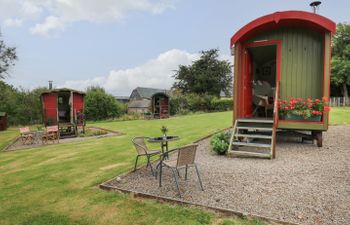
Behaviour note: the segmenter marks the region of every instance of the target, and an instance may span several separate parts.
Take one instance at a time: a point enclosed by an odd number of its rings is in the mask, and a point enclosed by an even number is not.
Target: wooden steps
[[[275,156],[273,154],[275,136],[274,121],[270,119],[253,118],[251,119],[246,118],[242,119],[237,119],[234,126],[231,137],[230,142],[229,148],[227,154],[232,157],[249,157],[266,158],[271,159]]]

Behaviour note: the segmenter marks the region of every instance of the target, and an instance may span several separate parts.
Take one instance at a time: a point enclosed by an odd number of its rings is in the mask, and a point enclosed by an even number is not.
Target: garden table
[[[150,138],[149,137],[148,142],[153,143],[160,143],[161,147],[161,150],[163,154],[168,152],[169,148],[168,147],[168,142],[173,141],[179,140],[180,139],[179,136],[164,136],[160,137],[156,137]],[[168,158],[168,156],[166,153],[165,156],[166,157]]]

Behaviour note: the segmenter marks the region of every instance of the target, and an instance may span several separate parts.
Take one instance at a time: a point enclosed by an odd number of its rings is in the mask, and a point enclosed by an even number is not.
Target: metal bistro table
[[[168,152],[169,150],[168,146],[168,142],[173,141],[179,140],[180,139],[179,136],[164,136],[160,137],[156,137],[150,138],[149,137],[148,142],[153,143],[160,143],[161,147],[161,150],[163,154]],[[165,156],[168,158],[168,157],[167,153]]]

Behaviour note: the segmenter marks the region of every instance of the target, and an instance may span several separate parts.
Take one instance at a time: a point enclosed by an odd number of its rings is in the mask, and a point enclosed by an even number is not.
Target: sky
[[[128,96],[134,88],[140,86],[166,89],[171,87],[174,81],[173,76],[179,65],[188,65],[198,58],[201,51],[216,48],[220,49],[220,59],[232,61],[229,45],[231,36],[243,26],[258,17],[278,11],[291,10],[300,10],[312,12],[308,4],[312,1],[298,0],[252,0],[244,1],[222,0],[40,0],[0,0],[0,29],[2,37],[9,46],[17,47],[18,62],[10,71],[11,76],[5,80],[16,87],[31,89],[41,86],[47,86],[50,79],[54,82],[54,87],[66,87],[83,90],[92,85],[97,85],[105,88],[107,92],[117,96]],[[350,0],[323,0],[318,13],[336,22],[350,22]]]

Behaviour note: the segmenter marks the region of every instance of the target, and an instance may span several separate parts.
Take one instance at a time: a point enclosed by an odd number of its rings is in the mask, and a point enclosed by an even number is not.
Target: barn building
[[[133,90],[130,96],[129,100],[128,109],[128,113],[134,113],[151,114],[152,117],[158,119],[168,118],[170,116],[169,105],[169,98],[168,91],[164,89],[158,89],[141,87],[137,87],[137,88]]]

